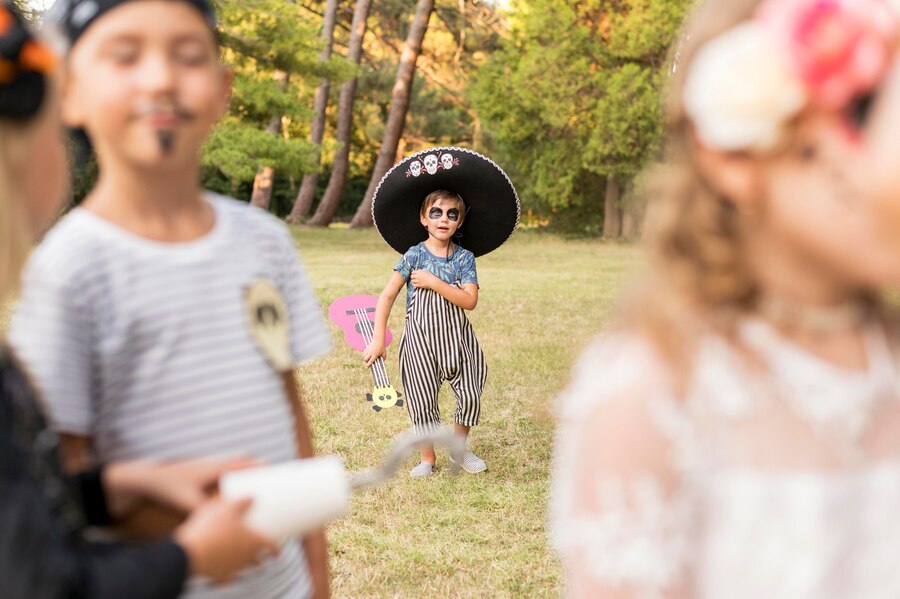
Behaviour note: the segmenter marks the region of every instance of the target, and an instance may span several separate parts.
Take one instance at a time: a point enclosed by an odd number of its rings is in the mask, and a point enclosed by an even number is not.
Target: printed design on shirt
[[[471,253],[459,247],[454,252],[449,258],[434,256],[427,250],[423,242],[410,248],[399,260],[393,269],[401,275],[407,283],[407,309],[409,306],[414,289],[410,281],[411,271],[420,269],[430,272],[445,282],[452,285],[457,283],[461,286],[467,284],[478,284],[476,267],[474,257]]]
[[[418,177],[424,173],[431,175],[435,174],[440,170],[449,170],[460,164],[459,159],[448,153],[444,153],[439,156],[436,154],[427,154],[421,161],[417,159],[411,162],[405,174],[408,177]]]
[[[245,289],[245,304],[246,314],[252,338],[272,366],[279,372],[289,371],[295,363],[290,344],[290,324],[288,312],[284,298],[277,286],[271,281],[260,277]]]
[[[462,253],[462,249],[458,248],[449,260],[443,257],[436,257],[421,246],[416,246],[404,255],[394,268],[408,281],[413,270],[425,270],[432,273],[442,280],[450,284],[458,282],[462,284],[477,282],[477,276],[473,260],[468,260],[461,254],[457,257],[456,253]]]

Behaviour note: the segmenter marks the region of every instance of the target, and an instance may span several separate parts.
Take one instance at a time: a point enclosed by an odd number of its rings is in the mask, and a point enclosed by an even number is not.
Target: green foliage
[[[30,4],[27,0],[12,0],[13,6],[23,15],[26,20],[34,22],[39,15],[37,9]]]
[[[284,0],[227,0],[218,4],[223,45],[223,59],[234,75],[230,112],[205,143],[202,160],[205,186],[247,198],[255,175],[261,165],[275,168],[280,193],[313,167],[315,147],[308,141],[313,93],[324,76],[339,83],[353,74],[355,69],[340,57],[324,63],[320,60],[321,44],[319,37],[320,17],[297,3]]]
[[[311,168],[310,143],[305,140],[291,140],[245,124],[230,116],[218,126],[207,141],[203,154],[203,165],[216,168],[227,178],[235,182],[252,180],[260,166],[269,165],[289,173],[306,172]]]
[[[661,132],[660,91],[668,47],[689,3],[687,0],[585,0],[574,4],[565,0],[520,0],[512,26],[512,37],[472,78],[470,95],[487,132],[486,143],[522,177],[519,180],[526,206],[559,219],[581,222],[582,218],[561,219],[565,211],[579,212],[602,203],[604,178],[632,179],[656,150]]]
[[[487,151],[505,167],[517,185],[526,210],[569,231],[588,235],[602,227],[602,201],[606,177],[616,176],[626,183],[653,154],[660,135],[658,91],[663,83],[666,51],[689,0],[514,0],[505,3],[486,0],[437,0],[417,66],[401,150],[408,154],[433,145],[464,145]],[[372,5],[361,65],[356,67],[342,57],[348,41],[352,3],[344,3],[338,12],[333,59],[323,64],[320,59],[323,0],[218,0],[224,59],[234,75],[231,110],[203,148],[203,184],[210,188],[248,199],[258,167],[266,165],[276,169],[271,209],[279,215],[289,211],[301,177],[313,167],[316,148],[308,142],[314,92],[324,76],[332,81],[319,174],[319,194],[327,182],[337,145],[334,141],[339,84],[357,75],[348,181],[336,217],[351,215],[362,198],[382,139],[397,65],[413,12],[409,0],[380,0]]]
[[[71,198],[70,202],[73,206],[79,204],[88,194],[95,185],[98,175],[98,167],[96,156],[92,154],[88,154],[80,158],[74,143],[70,143],[69,152],[73,165],[72,174],[70,182],[71,192]]]

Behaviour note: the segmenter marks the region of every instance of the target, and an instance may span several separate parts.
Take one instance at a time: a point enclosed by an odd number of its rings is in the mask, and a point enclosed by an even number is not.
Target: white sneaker
[[[420,461],[410,472],[409,475],[412,477],[417,478],[430,477],[433,473],[434,467],[431,463],[424,461]]]
[[[473,474],[482,472],[487,469],[486,463],[472,452],[468,450],[465,450],[461,464],[455,461],[451,455],[450,461],[459,466],[468,473]]]

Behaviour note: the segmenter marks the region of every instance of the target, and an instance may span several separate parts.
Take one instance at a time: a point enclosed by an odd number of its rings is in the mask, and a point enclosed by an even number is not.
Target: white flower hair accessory
[[[683,99],[686,113],[694,124],[698,138],[709,147],[727,151],[764,151],[773,149],[782,141],[787,124],[806,107],[812,105],[835,111],[845,111],[854,100],[870,92],[879,85],[888,69],[897,27],[896,0],[890,0],[894,10],[883,0],[766,0],[759,5],[753,18],[716,37],[699,49],[686,76]]]
[[[784,125],[803,108],[807,101],[806,90],[784,59],[778,46],[760,23],[747,22],[726,32],[703,46],[697,54],[686,77],[684,92],[685,110],[695,125],[698,137],[708,146],[726,151],[747,150],[765,151],[773,148],[781,139]]]

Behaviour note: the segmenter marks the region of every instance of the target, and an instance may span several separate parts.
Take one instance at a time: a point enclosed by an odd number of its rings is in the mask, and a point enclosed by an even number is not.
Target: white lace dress
[[[701,342],[688,391],[676,398],[667,371],[648,344],[633,335],[604,336],[585,351],[561,402],[551,501],[551,535],[567,573],[567,593],[577,597],[762,599],[900,598],[900,412],[898,368],[881,328],[873,325],[865,334],[868,369],[846,371],[787,342],[760,320],[742,325],[739,336],[758,359],[752,360],[719,337]]]

